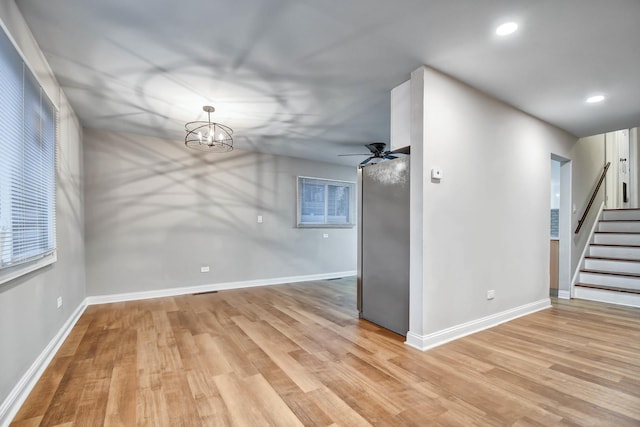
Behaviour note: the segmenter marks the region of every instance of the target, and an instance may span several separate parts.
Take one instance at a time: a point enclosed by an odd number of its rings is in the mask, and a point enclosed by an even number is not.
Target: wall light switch
[[[495,298],[495,290],[488,290],[487,293],[487,300],[491,300]]]
[[[443,175],[442,170],[439,168],[432,168],[431,171],[431,178],[435,180],[439,180],[442,179]]]
[[[263,217],[262,215],[258,215],[257,218],[257,223],[263,223]]]
[[[208,266],[202,266],[200,270],[201,270],[201,273],[205,273],[210,271],[210,267]]]

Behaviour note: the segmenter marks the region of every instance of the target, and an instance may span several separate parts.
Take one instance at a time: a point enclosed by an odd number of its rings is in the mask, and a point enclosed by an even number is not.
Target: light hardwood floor
[[[405,345],[403,338],[357,318],[354,279],[340,280],[264,287],[88,307],[14,420],[14,426],[50,426],[149,425],[156,426],[239,425],[243,426],[350,425],[423,425],[529,425],[640,426],[640,310],[583,301],[554,301],[554,307],[422,353]]]

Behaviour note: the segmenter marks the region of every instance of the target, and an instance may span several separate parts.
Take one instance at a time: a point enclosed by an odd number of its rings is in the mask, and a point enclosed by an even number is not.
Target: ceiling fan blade
[[[379,153],[385,150],[386,144],[382,142],[373,142],[375,143],[365,144],[365,146],[374,154]]]
[[[370,156],[370,153],[360,153],[358,154],[339,154],[336,156]]]
[[[359,164],[361,166],[363,166],[370,162],[373,158],[374,157],[370,157],[366,159]]]
[[[399,157],[391,154],[387,154],[382,158],[387,159],[395,159]]]
[[[394,154],[403,154],[410,155],[410,146],[406,146],[395,150],[390,151],[389,153]]]

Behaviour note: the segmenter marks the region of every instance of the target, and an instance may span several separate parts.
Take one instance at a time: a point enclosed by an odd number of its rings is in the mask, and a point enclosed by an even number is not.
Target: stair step
[[[597,256],[587,256],[584,258],[589,259],[600,260],[617,261],[632,262],[636,262],[640,263],[640,258],[633,259],[631,258],[610,257]]]
[[[597,244],[591,244],[588,251],[589,256],[598,256],[616,258],[636,258],[640,259],[640,246],[628,245]]]
[[[640,291],[630,291],[625,288],[594,286],[588,284],[576,283],[574,290],[574,297],[576,298],[602,302],[629,306],[636,307],[640,307]]]
[[[640,232],[594,232],[594,243],[599,244],[609,244],[628,245],[632,245],[636,246],[640,245]]]
[[[589,273],[601,274],[610,275],[620,276],[631,277],[640,278],[640,274],[638,273],[626,272],[613,272],[602,270],[584,269],[579,270],[582,272]]]
[[[602,218],[604,220],[640,220],[640,209],[606,209],[603,211]]]
[[[597,231],[593,234],[600,235],[605,235],[603,236],[610,235],[619,235],[623,236],[628,235],[635,236],[640,235],[640,231]]]
[[[578,287],[588,288],[593,289],[597,289],[609,291],[629,293],[636,294],[640,295],[640,290],[631,289],[608,286],[604,286],[588,284],[580,283],[576,283],[575,286]]]
[[[591,285],[610,287],[625,288],[629,289],[640,290],[640,274],[627,272],[618,272],[599,270],[582,269],[580,270],[578,282]]]
[[[593,271],[609,272],[614,273],[619,272],[639,274],[640,276],[640,260],[603,257],[585,257],[584,270]]]
[[[600,232],[640,232],[640,220],[601,220],[598,224],[597,231]]]
[[[600,244],[592,243],[591,246],[596,246],[615,247],[623,247],[636,248],[640,248],[640,245],[633,245],[615,244]]]

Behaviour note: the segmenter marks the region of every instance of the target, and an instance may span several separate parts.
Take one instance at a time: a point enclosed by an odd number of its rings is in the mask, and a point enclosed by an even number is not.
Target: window
[[[56,110],[6,34],[0,30],[0,105],[1,109],[0,122],[0,284],[55,261],[55,180]]]
[[[297,205],[298,217],[298,227],[353,227],[355,223],[354,219],[355,213],[355,182],[339,181],[305,177],[298,177],[298,201]]]

